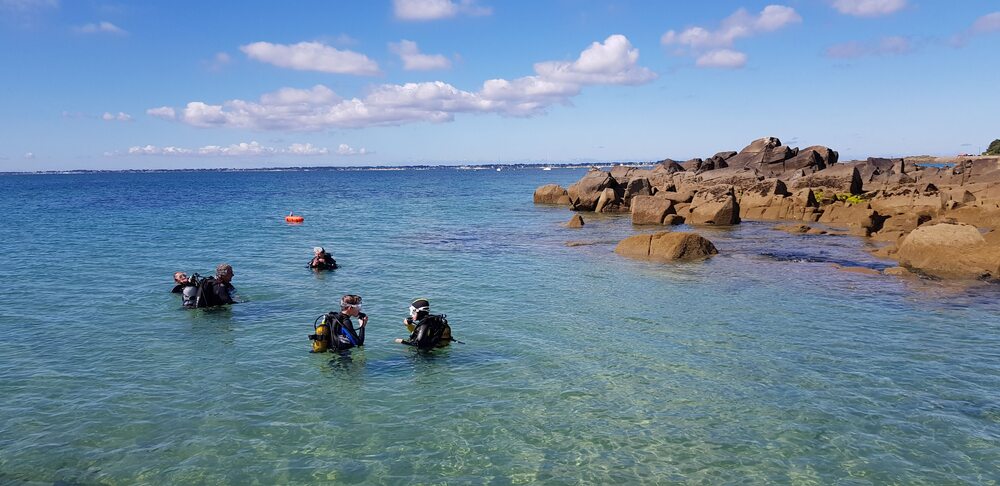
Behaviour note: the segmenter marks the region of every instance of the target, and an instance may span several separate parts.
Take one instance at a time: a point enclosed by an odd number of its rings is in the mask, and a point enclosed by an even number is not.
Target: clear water
[[[531,204],[532,190],[545,182],[568,184],[582,175],[573,170],[441,171],[183,172],[179,173],[0,176],[0,482],[273,484],[278,483],[593,483],[996,484],[1000,479],[1000,309],[996,286],[967,287],[841,272],[830,263],[883,267],[856,238],[788,235],[751,222],[730,230],[701,230],[722,252],[705,263],[666,265],[621,259],[612,252],[615,241],[635,232],[626,217],[589,216],[583,230],[563,229],[569,210]],[[334,308],[343,293],[361,293],[370,319],[367,346],[346,358],[307,353],[313,317]],[[184,311],[169,290],[173,270],[207,273],[224,260],[235,267],[234,283],[247,302],[225,309]],[[397,344],[409,300],[422,295],[449,318],[461,343],[427,356]],[[315,244],[331,249],[343,268],[316,276],[304,267]],[[305,216],[305,225],[289,226],[282,220],[291,209]]]

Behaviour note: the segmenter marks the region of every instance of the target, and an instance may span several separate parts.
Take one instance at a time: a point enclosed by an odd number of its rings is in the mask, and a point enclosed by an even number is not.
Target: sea
[[[894,265],[867,253],[873,243],[851,236],[793,235],[773,230],[774,223],[748,222],[729,228],[692,228],[715,243],[720,253],[707,261],[671,264],[625,259],[612,252],[619,239],[658,228],[632,227],[628,215],[585,215],[581,230],[563,226],[573,213],[565,207],[532,204],[533,189],[548,182],[567,186],[584,175],[584,169],[533,169],[206,171],[0,175],[0,484],[101,484],[999,484],[1000,469],[1000,286],[844,272],[838,265],[881,269]],[[343,294],[360,294],[369,320],[365,347],[342,354],[310,354],[314,318],[337,308]],[[186,310],[171,290],[173,271],[211,275],[219,262],[233,265],[240,303],[222,308]],[[428,353],[398,344],[411,299],[428,298],[433,313],[445,314],[459,343]],[[306,268],[314,246],[326,247],[342,267],[317,274]],[[286,224],[289,212],[304,216],[304,224]]]

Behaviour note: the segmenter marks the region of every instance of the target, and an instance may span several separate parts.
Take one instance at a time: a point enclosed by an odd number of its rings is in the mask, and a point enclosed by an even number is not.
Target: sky
[[[709,156],[722,150],[738,150],[756,138],[774,135],[790,146],[826,145],[840,152],[842,160],[874,156],[979,154],[1000,134],[1000,0],[788,0],[783,2],[723,1],[532,0],[198,1],[0,0],[0,107],[0,171],[181,168],[648,161]]]

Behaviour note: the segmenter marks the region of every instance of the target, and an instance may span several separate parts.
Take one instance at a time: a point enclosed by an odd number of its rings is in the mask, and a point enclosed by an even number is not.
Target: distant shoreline
[[[83,169],[61,170],[19,171],[0,171],[0,175],[61,175],[84,174],[117,173],[162,173],[185,172],[270,172],[303,171],[394,171],[448,169],[456,170],[539,169],[549,168],[554,169],[573,169],[602,168],[609,169],[614,166],[642,167],[655,165],[656,161],[630,162],[616,162],[568,163],[514,163],[468,164],[414,165],[382,166],[300,166],[278,167],[238,168],[180,168],[172,169],[168,168],[146,169]]]

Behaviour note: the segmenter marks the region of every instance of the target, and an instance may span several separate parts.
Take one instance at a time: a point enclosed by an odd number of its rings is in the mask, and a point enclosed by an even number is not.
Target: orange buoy
[[[295,215],[291,212],[289,215],[285,217],[285,221],[289,223],[302,223],[305,219],[301,216]]]

